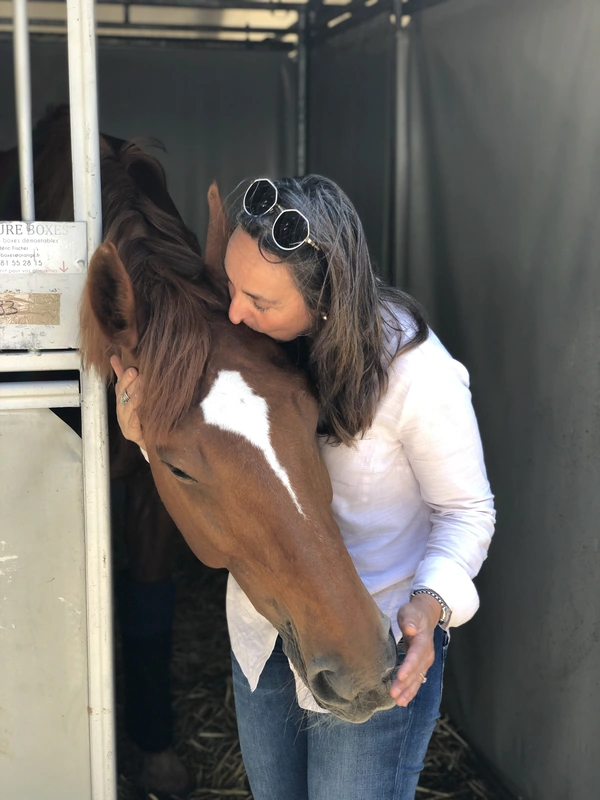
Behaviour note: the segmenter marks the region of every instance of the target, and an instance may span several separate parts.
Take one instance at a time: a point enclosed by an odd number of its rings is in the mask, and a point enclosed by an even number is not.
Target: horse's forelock
[[[144,427],[156,440],[170,432],[190,409],[199,382],[204,372],[211,342],[210,335],[210,322],[216,311],[208,309],[202,293],[197,288],[178,285],[176,281],[153,286],[147,301],[148,318],[136,351],[144,383],[143,400],[139,410],[140,418]]]
[[[139,411],[144,428],[155,438],[167,434],[189,410],[199,381],[204,371],[210,345],[209,321],[216,314],[224,315],[227,303],[222,287],[214,286],[204,271],[204,263],[197,238],[181,219],[167,191],[164,170],[158,161],[135,142],[101,148],[101,159],[104,234],[116,247],[134,288],[139,338],[135,354],[144,382],[143,399]],[[84,297],[82,308],[82,349],[87,364],[91,364],[105,377],[111,374],[109,359],[115,350],[103,334],[92,312],[90,302]]]

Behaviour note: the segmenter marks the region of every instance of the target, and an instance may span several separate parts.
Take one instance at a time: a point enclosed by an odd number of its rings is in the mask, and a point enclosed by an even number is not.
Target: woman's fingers
[[[115,387],[117,419],[123,435],[127,439],[136,442],[143,450],[147,450],[144,440],[143,434],[137,411],[141,393],[141,379],[136,368],[132,367],[125,370],[119,356],[112,356],[110,360],[111,365],[116,374],[117,380]]]
[[[397,705],[402,706],[406,706],[416,695],[421,686],[426,682],[427,671],[431,663],[429,659],[420,657],[414,660],[411,664],[407,665],[406,662],[410,653],[410,649],[390,689],[390,693],[395,700]],[[431,649],[433,653],[433,644]]]
[[[119,357],[113,354],[110,359],[110,363],[115,373],[118,381],[121,378],[125,370]]]
[[[405,707],[412,701],[417,694],[423,683],[420,677],[416,680],[412,680],[409,684],[405,686],[396,694],[391,695],[394,697],[397,706]]]
[[[115,387],[115,391],[118,399],[122,394],[124,390],[131,398],[136,391],[136,383],[139,373],[135,367],[131,367],[126,370],[118,356],[115,355],[110,358],[111,365],[116,375],[117,379]]]
[[[414,697],[423,683],[428,671],[434,660],[433,628],[428,613],[415,604],[409,603],[401,607],[398,613],[398,620],[403,634],[403,638],[407,652],[404,660],[390,689],[390,693],[395,699],[397,705],[406,706]]]
[[[413,670],[402,676],[396,678],[391,687],[390,693],[395,700],[397,705],[402,706],[406,706],[416,695],[418,691],[425,681],[427,672],[427,668],[423,666],[422,670]]]

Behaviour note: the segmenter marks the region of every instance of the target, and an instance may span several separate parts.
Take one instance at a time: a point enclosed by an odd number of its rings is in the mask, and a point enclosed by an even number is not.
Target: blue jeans
[[[298,706],[293,676],[279,639],[262,673],[256,689],[253,693],[237,661],[233,655],[233,684],[241,749],[254,800],[413,800],[427,747],[439,714],[444,664],[449,636],[438,627],[434,635],[435,661],[417,695],[406,708],[398,707],[378,712],[365,723],[356,724],[340,721],[331,715],[305,711]],[[399,652],[398,667],[404,658],[403,652]]]

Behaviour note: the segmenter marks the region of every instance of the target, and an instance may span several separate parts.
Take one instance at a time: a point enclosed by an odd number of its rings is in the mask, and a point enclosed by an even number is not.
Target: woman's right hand
[[[113,356],[109,359],[117,378],[115,387],[117,419],[122,433],[125,438],[134,442],[145,452],[147,451],[140,422],[137,412],[137,408],[139,404],[142,386],[142,382],[137,369],[132,367],[125,370],[121,361],[118,356]],[[124,404],[120,401],[125,391],[130,400]]]

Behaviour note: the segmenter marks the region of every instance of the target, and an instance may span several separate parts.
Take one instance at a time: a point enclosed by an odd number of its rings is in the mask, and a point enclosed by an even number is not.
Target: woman
[[[235,699],[242,753],[255,800],[412,800],[439,709],[448,626],[467,622],[479,606],[472,580],[485,558],[494,527],[493,499],[486,476],[477,425],[471,403],[466,370],[451,357],[428,328],[414,299],[380,281],[373,272],[360,220],[352,204],[336,184],[316,175],[299,179],[257,180],[248,188],[227,248],[224,266],[230,290],[230,319],[279,340],[296,360],[308,369],[318,389],[321,409],[320,434],[322,453],[332,480],[334,514],[359,575],[383,612],[391,618],[398,643],[398,672],[390,691],[397,704],[359,725],[334,720],[316,706],[308,691],[296,684],[279,640],[272,651],[261,646],[259,617],[232,580],[228,590],[228,621],[232,645]],[[123,433],[143,446],[143,436],[134,410],[140,383],[134,370],[124,371],[116,358],[117,398],[125,391],[134,401],[118,407]]]

